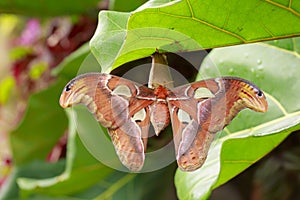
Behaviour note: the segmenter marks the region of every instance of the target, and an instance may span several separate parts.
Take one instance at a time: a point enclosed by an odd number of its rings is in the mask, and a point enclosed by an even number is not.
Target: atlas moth
[[[150,122],[154,128],[156,135],[159,135],[171,122],[175,147],[176,158],[179,168],[184,171],[193,171],[202,166],[207,156],[208,151],[216,133],[224,129],[241,110],[248,108],[258,112],[267,112],[268,106],[264,93],[254,84],[246,80],[235,77],[223,77],[204,80],[173,88],[168,88],[162,84],[151,84],[151,89],[145,86],[127,79],[113,75],[104,73],[86,73],[78,76],[71,80],[64,88],[60,98],[60,105],[65,108],[78,104],[84,104],[102,126],[107,128],[117,154],[122,164],[132,171],[140,171],[144,163],[149,131]],[[203,90],[209,91],[206,95],[203,95]]]

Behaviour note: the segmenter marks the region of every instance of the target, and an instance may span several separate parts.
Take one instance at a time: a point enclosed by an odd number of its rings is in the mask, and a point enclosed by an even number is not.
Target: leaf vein
[[[214,29],[229,35],[234,37],[238,39],[244,43],[248,42],[246,40],[246,39],[239,35],[235,33],[219,27],[203,20],[193,17],[193,16],[191,17],[176,15],[173,14],[160,11],[159,12],[159,13],[164,15],[176,18],[186,19],[188,20],[192,20],[200,23]]]
[[[257,45],[268,46],[268,48],[272,48],[277,50],[280,51],[290,54],[294,55],[299,58],[300,58],[300,54],[296,52],[296,50],[293,51],[281,48],[277,46],[272,45],[264,43],[260,43]],[[297,43],[293,42],[296,47],[295,43],[296,44]],[[294,41],[293,39],[292,41]]]
[[[255,160],[224,160],[224,163],[228,163],[231,164],[229,163],[237,164],[241,163],[245,164],[249,164],[250,163],[251,164],[257,161]]]
[[[193,19],[194,17],[194,12],[192,8],[192,6],[189,0],[187,0],[187,2],[191,15]]]
[[[235,132],[230,135],[225,136],[220,139],[223,142],[229,139],[236,138],[252,136],[254,131],[267,127],[269,127],[273,125],[278,123],[279,122],[284,118],[297,116],[298,115],[299,117],[296,122],[297,124],[292,125],[294,126],[300,123],[300,111],[297,112],[293,113],[286,115],[288,116],[281,117],[259,125]],[[246,135],[245,135],[248,131],[250,133]],[[276,129],[276,133],[278,132]],[[290,128],[289,126],[288,128]],[[271,132],[270,134],[272,134]]]
[[[271,0],[265,0],[266,2],[278,7],[291,12],[292,13],[297,16],[300,17],[300,14],[292,8],[291,9],[291,5],[292,1],[290,0],[289,5],[288,7],[285,6]]]
[[[265,95],[273,101],[285,116],[289,115],[289,114],[280,102],[273,96],[265,92]]]

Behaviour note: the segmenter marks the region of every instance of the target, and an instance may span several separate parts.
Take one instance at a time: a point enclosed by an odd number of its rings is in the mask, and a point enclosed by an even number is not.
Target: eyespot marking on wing
[[[194,98],[197,99],[204,99],[216,97],[215,96],[209,89],[202,87],[200,87],[196,89],[194,93]]]
[[[118,85],[112,92],[112,94],[117,95],[129,97],[133,96],[132,95],[132,94],[129,87],[125,85]]]
[[[186,124],[190,123],[191,119],[190,115],[188,113],[181,109],[178,109],[178,117],[179,121],[181,121],[183,123],[188,123]]]
[[[134,114],[135,115],[131,118],[135,121],[143,121],[146,117],[146,113],[145,109],[141,109],[141,110]]]

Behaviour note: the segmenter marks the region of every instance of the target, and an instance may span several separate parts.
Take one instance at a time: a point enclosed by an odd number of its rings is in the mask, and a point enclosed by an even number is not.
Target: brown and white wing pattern
[[[155,129],[157,134],[167,126],[171,117],[174,139],[177,162],[180,168],[185,171],[192,171],[201,167],[207,156],[208,150],[216,132],[222,130],[242,109],[247,108],[261,112],[266,112],[267,108],[267,102],[263,93],[257,86],[245,80],[231,77],[227,77],[212,79],[196,82],[170,90],[162,86],[152,89],[140,85],[131,81],[112,75],[101,73],[89,73],[76,77],[67,84],[62,93],[60,99],[60,105],[65,108],[78,104],[84,104],[100,123],[107,128],[118,156],[123,165],[132,171],[139,171],[143,167],[147,142],[149,126],[151,121]]]
[[[232,119],[236,116],[238,112],[245,108],[249,108],[259,112],[267,112],[267,102],[263,93],[257,86],[245,80],[232,77],[224,77],[222,78],[211,79],[195,82],[184,86],[178,87],[172,90],[167,100],[168,100],[174,138],[175,148],[177,161],[180,168],[185,171],[192,171],[197,169],[202,166],[207,156],[208,150],[216,132],[221,131],[224,127],[230,123]]]
[[[139,171],[142,167],[144,162],[148,131],[150,121],[149,116],[149,110],[148,106],[152,104],[154,99],[152,90],[148,88],[119,77],[102,73],[88,73],[79,76],[70,81],[66,86],[63,91],[60,98],[60,105],[65,108],[78,104],[84,104],[88,109],[102,125],[107,128],[118,156],[123,165],[132,171]],[[143,94],[145,98],[137,98],[139,94]]]

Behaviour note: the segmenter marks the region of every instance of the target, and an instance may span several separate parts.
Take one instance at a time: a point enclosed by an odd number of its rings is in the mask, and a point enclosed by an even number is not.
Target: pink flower
[[[40,38],[41,30],[40,24],[38,20],[36,19],[32,19],[27,22],[26,27],[22,33],[19,39],[18,43],[25,46],[34,44]]]

